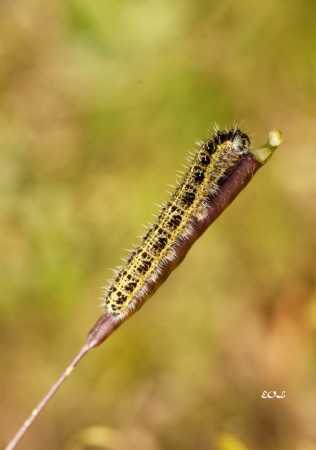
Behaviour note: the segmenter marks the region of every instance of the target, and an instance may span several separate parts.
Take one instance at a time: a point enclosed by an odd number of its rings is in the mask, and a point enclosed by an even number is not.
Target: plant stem
[[[183,259],[193,243],[228,206],[243,189],[253,177],[257,170],[261,168],[268,160],[282,141],[282,134],[277,130],[271,130],[266,145],[255,149],[250,149],[249,153],[243,158],[231,174],[227,177],[220,190],[209,205],[203,218],[195,223],[194,230],[191,232],[190,239],[184,241],[174,249],[175,255],[174,259],[165,261],[159,283],[150,280],[146,285],[146,296],[138,302],[138,310],[148,297],[154,293],[155,291]],[[14,450],[27,431],[28,431],[35,419],[44,409],[66,379],[85,355],[92,349],[99,345],[118,327],[129,317],[137,311],[131,309],[127,314],[122,317],[112,315],[105,313],[101,316],[89,332],[85,343],[79,352],[72,361],[46,395],[36,407],[9,443],[4,450]]]
[[[90,348],[85,344],[81,349],[65,370],[60,377],[54,384],[45,396],[33,410],[32,412],[12,439],[5,448],[5,450],[14,450],[20,441],[31,426],[34,421],[41,411],[46,407],[48,403],[56,393],[65,380],[72,372],[81,359],[87,354]]]

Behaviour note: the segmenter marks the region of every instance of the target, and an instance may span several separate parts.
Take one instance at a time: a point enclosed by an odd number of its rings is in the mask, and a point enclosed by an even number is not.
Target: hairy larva
[[[179,181],[168,202],[163,206],[154,223],[148,228],[139,245],[130,251],[123,265],[114,271],[114,278],[106,288],[103,298],[104,312],[91,329],[83,346],[56,382],[32,412],[4,450],[14,450],[29,428],[82,358],[92,349],[99,345],[149,298],[183,259],[193,243],[225,209],[248,183],[258,169],[262,167],[281,143],[282,139],[280,132],[276,130],[270,131],[268,142],[265,146],[255,149],[250,149],[250,141],[247,135],[235,127],[228,131],[216,131],[211,139],[200,143],[196,153],[192,155],[186,172]]]
[[[164,271],[167,262],[177,261],[177,249],[183,242],[193,240],[195,228],[199,221],[203,220],[206,211],[210,206],[215,196],[220,192],[221,186],[229,175],[249,151],[250,141],[248,136],[237,128],[228,131],[216,131],[211,139],[199,143],[197,151],[191,156],[189,165],[186,172],[178,183],[168,202],[163,205],[157,219],[148,229],[138,246],[133,249],[126,259],[126,263],[119,268],[116,276],[109,284],[105,291],[103,298],[103,304],[107,313],[121,319],[143,304],[153,289],[155,284],[159,284],[164,278]]]

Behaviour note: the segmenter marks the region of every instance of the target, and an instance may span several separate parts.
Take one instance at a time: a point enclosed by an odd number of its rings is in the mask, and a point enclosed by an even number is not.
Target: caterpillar
[[[84,344],[71,362],[23,424],[5,448],[5,450],[14,450],[29,428],[82,358],[92,349],[98,346],[122,323],[143,305],[146,300],[151,296],[181,262],[194,242],[225,209],[252,178],[256,171],[262,167],[282,141],[282,134],[277,130],[270,131],[267,145],[251,150],[249,136],[237,128],[224,131],[215,131],[212,137],[198,145],[198,149],[192,157],[186,172],[176,187],[169,200],[163,206],[155,222],[148,228],[139,245],[134,248],[127,257],[124,264],[117,271],[115,278],[109,283],[104,292],[102,301],[104,312],[90,330]]]
[[[114,317],[123,318],[138,308],[150,295],[155,284],[160,284],[168,264],[177,261],[177,250],[186,241],[191,241],[195,234],[195,228],[207,212],[226,179],[234,169],[249,152],[250,140],[247,134],[237,128],[225,131],[216,131],[211,138],[198,144],[198,148],[191,160],[185,174],[177,185],[168,202],[163,205],[155,223],[151,225],[139,244],[127,257],[124,265],[118,269],[115,279],[111,281],[105,291],[103,298],[103,304],[106,312]]]

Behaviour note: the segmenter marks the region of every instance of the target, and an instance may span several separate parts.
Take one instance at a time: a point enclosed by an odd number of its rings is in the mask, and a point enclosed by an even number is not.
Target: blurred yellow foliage
[[[231,430],[220,442],[223,448],[242,446],[233,436],[242,436],[251,450],[300,450],[302,441],[315,448],[316,393],[315,310],[316,221],[315,142],[316,65],[315,2],[310,0],[223,1],[189,0],[94,0],[4,0],[0,1],[0,318],[1,328],[0,393],[1,441],[6,441],[81,344],[88,329],[99,314],[100,288],[128,249],[167,196],[165,187],[172,182],[194,142],[206,136],[217,121],[221,128],[237,123],[251,134],[253,145],[260,145],[270,129],[278,126],[284,133],[284,144],[265,168],[192,249],[189,255],[153,299],[105,345],[84,361],[25,440],[25,448],[53,450],[66,448],[85,429],[94,431],[90,449],[118,429],[122,445],[129,443],[139,450],[208,450],[216,447],[220,430]],[[263,390],[287,391],[286,399],[268,402],[261,399]]]
[[[233,435],[226,433],[224,433],[219,436],[218,443],[218,449],[216,450],[249,450],[249,448],[244,445],[241,441],[240,439]]]

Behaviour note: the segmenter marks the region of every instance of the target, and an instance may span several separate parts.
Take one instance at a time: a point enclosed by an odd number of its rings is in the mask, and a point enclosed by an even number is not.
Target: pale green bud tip
[[[281,131],[276,129],[274,129],[269,132],[268,137],[267,143],[263,146],[258,148],[254,148],[250,149],[250,151],[255,158],[262,164],[266,164],[264,163],[271,157],[274,152],[282,142],[283,138]]]
[[[270,131],[268,137],[268,145],[272,147],[277,147],[281,144],[283,140],[283,136],[281,131],[277,129],[274,129]]]

